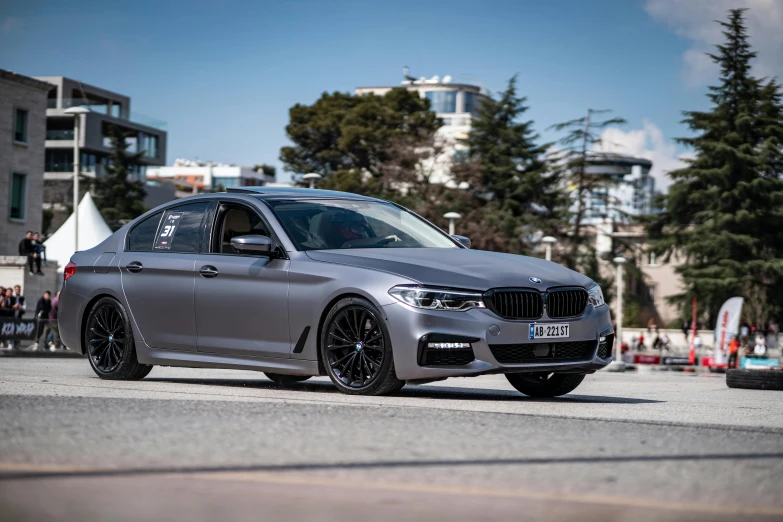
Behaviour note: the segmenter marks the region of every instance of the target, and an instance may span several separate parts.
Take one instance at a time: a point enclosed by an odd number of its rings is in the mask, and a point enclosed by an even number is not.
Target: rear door
[[[201,201],[169,208],[150,217],[138,224],[129,232],[126,248],[120,261],[123,289],[132,315],[146,343],[151,347],[178,350],[196,350],[197,344],[194,303],[195,267],[199,252],[203,249],[204,230],[213,203],[206,201]]]
[[[195,301],[199,351],[220,354],[288,358],[291,346],[288,324],[288,259],[276,259],[237,251],[229,244],[232,237],[251,234],[273,237],[267,223],[256,209],[237,202],[221,202],[217,211],[208,251],[198,256],[195,283]]]

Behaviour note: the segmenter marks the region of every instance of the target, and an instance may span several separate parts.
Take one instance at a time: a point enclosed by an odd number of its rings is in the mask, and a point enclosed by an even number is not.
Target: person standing
[[[729,343],[729,349],[728,368],[736,368],[737,364],[738,353],[740,344],[736,336],[732,336],[732,337]]]
[[[774,320],[769,321],[769,334],[774,336],[775,343],[775,347],[779,347],[779,327],[778,323]]]
[[[43,334],[48,332],[48,328],[45,327],[48,323],[48,318],[51,311],[51,292],[47,290],[39,300],[36,306],[35,315],[37,321],[36,342],[33,347],[33,349],[37,349],[41,347],[41,337],[43,336],[43,348],[45,348],[45,342],[46,338]]]
[[[26,299],[22,293],[20,285],[15,285],[13,289],[13,297],[14,301],[13,305],[14,311],[14,319],[22,319],[25,313],[26,309]],[[14,349],[16,350],[20,348],[20,341],[17,339],[15,339],[12,344]]]
[[[38,275],[43,275],[43,272],[41,270],[41,262],[46,263],[46,248],[40,238],[40,234],[36,232],[33,235],[31,241],[32,246],[34,255],[37,260],[38,269],[36,273]]]
[[[28,231],[25,236],[20,242],[18,248],[19,255],[27,258],[28,267],[30,275],[34,275],[38,272],[40,272],[40,257],[38,257],[34,251],[33,238],[33,231]],[[37,271],[34,270],[34,264],[37,264]]]
[[[58,312],[60,291],[57,291],[55,295],[51,300],[51,310],[48,317],[49,319],[48,325],[49,329],[52,333],[52,343],[50,347],[51,351],[61,348],[61,343],[59,335],[58,321]]]

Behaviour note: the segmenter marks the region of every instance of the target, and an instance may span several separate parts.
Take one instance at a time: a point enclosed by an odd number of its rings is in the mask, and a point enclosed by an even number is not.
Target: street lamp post
[[[309,188],[314,190],[316,181],[322,178],[323,177],[319,174],[315,173],[308,173],[303,176],[303,180],[308,180],[309,182]]]
[[[615,342],[616,348],[614,361],[609,366],[608,370],[621,372],[625,370],[625,364],[622,360],[622,348],[623,306],[623,295],[624,291],[623,286],[623,266],[627,260],[623,256],[618,256],[613,260],[616,265],[616,290],[617,294],[616,307],[616,323]]]
[[[547,261],[551,261],[551,257],[552,245],[558,240],[552,236],[544,236],[541,240],[545,245],[546,250],[545,253],[545,258]]]
[[[456,212],[449,212],[443,215],[444,218],[449,220],[449,235],[455,235],[455,221],[461,219],[462,216]]]
[[[88,108],[80,106],[76,106],[65,110],[64,113],[74,116],[74,160],[73,165],[74,169],[73,180],[73,192],[74,240],[74,252],[78,251],[78,236],[79,228],[78,215],[79,193],[80,157],[79,131],[81,116],[90,112]]]

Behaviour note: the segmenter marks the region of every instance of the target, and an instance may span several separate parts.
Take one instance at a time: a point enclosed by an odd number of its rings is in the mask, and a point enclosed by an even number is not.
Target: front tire
[[[360,298],[345,298],[336,303],[326,316],[321,334],[320,345],[322,360],[327,373],[339,391],[347,394],[362,395],[382,395],[396,392],[404,386],[404,381],[397,379],[394,367],[393,354],[389,334],[380,311],[368,300]]]
[[[528,396],[538,398],[550,398],[564,395],[571,392],[578,387],[585,378],[585,374],[562,374],[547,372],[535,372],[531,373],[516,373],[506,374],[506,378],[512,386],[520,392]]]
[[[152,369],[151,365],[140,364],[137,358],[132,330],[127,314],[123,306],[116,300],[110,297],[104,297],[97,301],[89,311],[84,336],[84,342],[91,367],[100,378],[110,380],[139,380],[145,377]]]

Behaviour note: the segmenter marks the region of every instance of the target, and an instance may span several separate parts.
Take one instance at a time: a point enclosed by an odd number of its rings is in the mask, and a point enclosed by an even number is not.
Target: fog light
[[[431,342],[427,344],[427,348],[434,349],[467,349],[471,348],[471,344],[463,342]]]

